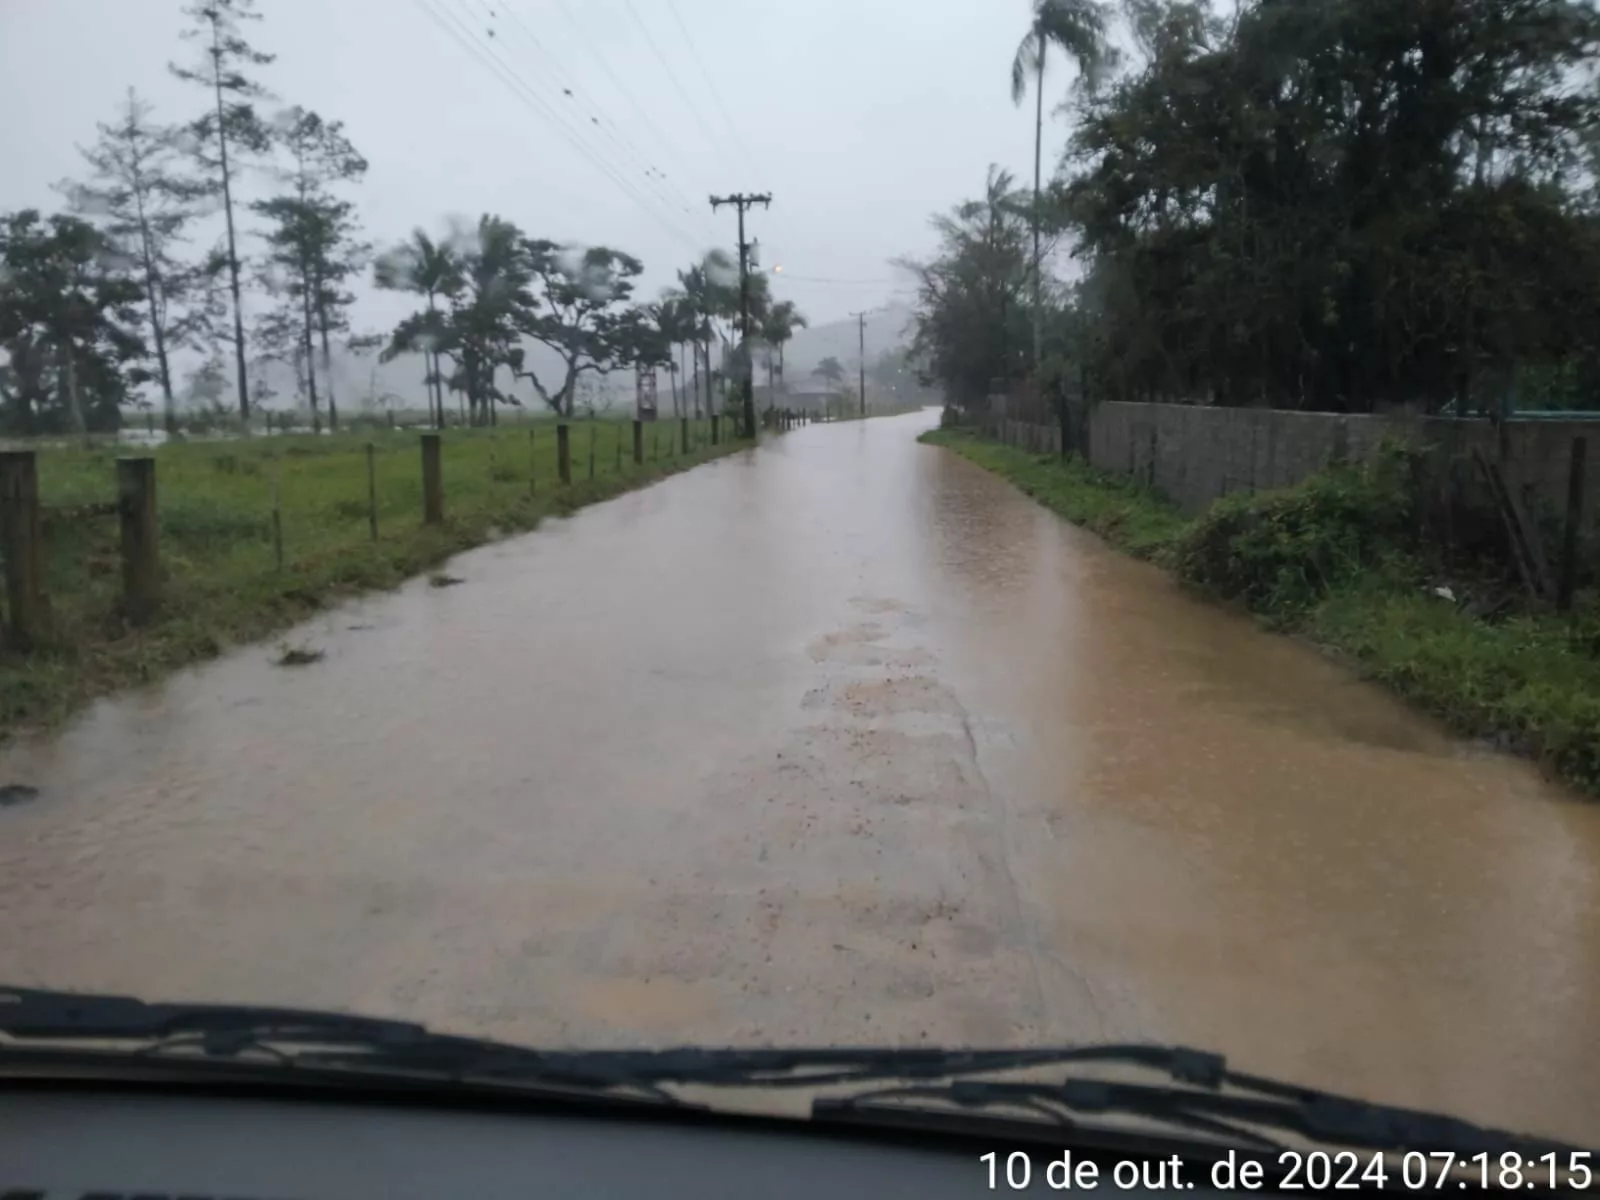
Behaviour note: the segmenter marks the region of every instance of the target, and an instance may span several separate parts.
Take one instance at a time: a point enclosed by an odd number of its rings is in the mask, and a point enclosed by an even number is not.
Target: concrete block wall
[[[1440,491],[1471,500],[1487,500],[1487,493],[1470,455],[1478,447],[1500,464],[1509,485],[1534,512],[1564,513],[1572,440],[1586,437],[1588,464],[1583,501],[1584,526],[1600,534],[1600,420],[1512,421],[1498,431],[1487,421],[1395,414],[1328,414],[1269,409],[1126,403],[1099,404],[1090,412],[1088,457],[1097,468],[1134,477],[1160,490],[1188,514],[1196,512],[1223,495],[1288,487],[1338,460],[1361,461],[1373,455],[1389,436],[1425,447]]]
[[[1472,458],[1477,449],[1499,464],[1508,485],[1535,518],[1558,519],[1565,513],[1572,443],[1585,438],[1587,465],[1581,512],[1585,536],[1600,539],[1600,419],[1509,421],[1498,430],[1487,421],[1399,414],[1338,414],[1161,404],[1105,403],[1092,408],[1088,428],[1089,460],[1100,470],[1131,476],[1165,494],[1190,515],[1224,495],[1288,487],[1336,461],[1359,462],[1371,457],[1390,436],[1424,449],[1429,486],[1442,511],[1461,504],[1486,512],[1492,509],[1488,489]],[[1059,428],[1006,418],[994,430],[1010,444],[1039,452],[1060,452]]]

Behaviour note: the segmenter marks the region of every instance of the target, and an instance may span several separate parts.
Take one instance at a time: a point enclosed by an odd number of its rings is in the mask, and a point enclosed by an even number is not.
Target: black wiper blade
[[[1147,1118],[1261,1144],[1271,1144],[1261,1130],[1290,1133],[1319,1143],[1369,1149],[1541,1154],[1582,1148],[1478,1126],[1456,1118],[1376,1104],[1230,1070],[1221,1055],[1184,1047],[1133,1043],[1064,1047],[948,1050],[918,1047],[867,1047],[549,1051],[431,1031],[421,1024],[315,1010],[252,1006],[148,1003],[134,998],[0,987],[0,1056],[7,1045],[85,1041],[128,1043],[138,1052],[159,1053],[178,1048],[226,1058],[261,1050],[294,1065],[411,1073],[511,1084],[630,1090],[669,1100],[665,1085],[773,1088],[813,1088],[882,1082],[891,1086],[815,1100],[813,1113],[871,1112],[872,1107],[914,1101],[973,1109],[992,1107],[1029,1108],[1069,1123],[1072,1115],[1116,1113]],[[1179,1087],[1068,1077],[1057,1083],[964,1078],[1061,1065],[1134,1067],[1157,1072]]]
[[[1069,1126],[1082,1116],[1125,1115],[1173,1125],[1262,1148],[1275,1148],[1280,1144],[1262,1131],[1286,1133],[1322,1145],[1382,1151],[1454,1152],[1465,1157],[1513,1151],[1525,1157],[1580,1151],[1580,1147],[1481,1126],[1444,1115],[1372,1103],[1224,1070],[1217,1084],[1200,1087],[1173,1087],[1069,1077],[1059,1083],[960,1079],[941,1086],[887,1087],[840,1098],[820,1098],[812,1105],[815,1117],[894,1111],[908,1103],[930,1103],[970,1109],[1029,1109]]]
[[[367,1065],[452,1072],[493,1069],[498,1073],[532,1070],[578,1082],[786,1087],[807,1087],[878,1080],[935,1079],[1071,1062],[1116,1063],[1149,1067],[1184,1082],[1214,1087],[1224,1072],[1224,1059],[1202,1051],[1136,1044],[1066,1048],[961,1050],[897,1047],[766,1049],[669,1048],[660,1050],[550,1051],[434,1032],[420,1024],[317,1010],[245,1005],[153,1003],[127,997],[0,986],[0,1036],[15,1041],[126,1041],[157,1051],[164,1045],[191,1047],[216,1056],[238,1054],[260,1045],[313,1047],[317,1062],[341,1052],[359,1052]]]
[[[0,986],[0,1033],[14,1039],[82,1040],[158,1040],[174,1038],[215,1038],[217,1053],[227,1053],[228,1043],[246,1037],[253,1040],[266,1030],[293,1038],[312,1038],[377,1045],[406,1044],[433,1036],[424,1026],[407,1022],[318,1010],[262,1006],[216,1004],[152,1003],[129,997]]]
[[[600,1091],[619,1088],[675,1104],[684,1103],[655,1086],[647,1076],[624,1070],[603,1054],[592,1064],[583,1052],[545,1052],[494,1041],[434,1032],[417,1023],[316,1010],[250,1005],[150,1003],[135,998],[0,986],[0,1063],[5,1063],[7,1048],[21,1048],[37,1063],[39,1051],[87,1042],[141,1056],[162,1057],[176,1052],[224,1060],[262,1054],[281,1066],[430,1077],[464,1081]]]

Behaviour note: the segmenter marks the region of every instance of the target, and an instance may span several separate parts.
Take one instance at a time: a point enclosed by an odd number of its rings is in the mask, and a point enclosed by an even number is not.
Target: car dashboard
[[[76,1089],[0,1089],[0,1200],[227,1197],[231,1200],[438,1200],[443,1197],[520,1200],[536,1197],[680,1197],[696,1200],[775,1198],[918,1198],[1061,1194],[1045,1177],[1046,1166],[1060,1151],[1035,1150],[1026,1186],[1012,1187],[1024,1164],[1008,1160],[1013,1146],[997,1146],[995,1188],[980,1146],[964,1138],[921,1135],[914,1139],[845,1128],[829,1136],[803,1122],[714,1122],[653,1118],[631,1110],[615,1118],[590,1108],[580,1115],[546,1109],[535,1112],[406,1104],[183,1094],[83,1087]],[[1104,1175],[1098,1189],[1133,1198],[1154,1189],[1117,1187]],[[1212,1193],[1203,1183],[1183,1189],[1196,1198]]]

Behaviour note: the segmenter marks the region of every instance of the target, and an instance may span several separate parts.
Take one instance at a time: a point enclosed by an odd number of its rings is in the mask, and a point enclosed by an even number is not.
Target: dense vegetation
[[[585,378],[634,367],[667,370],[675,411],[710,414],[719,378],[747,379],[758,355],[782,375],[782,346],[806,320],[790,303],[773,300],[764,275],[753,275],[750,337],[731,337],[738,309],[737,268],[726,253],[713,252],[678,273],[679,286],[644,304],[633,296],[641,261],[613,247],[569,245],[530,235],[497,214],[435,235],[419,228],[402,244],[378,251],[363,236],[353,195],[369,167],[339,122],[295,106],[264,112],[273,97],[258,77],[274,60],[245,36],[259,16],[254,0],[205,0],[183,9],[196,56],[172,72],[204,93],[195,118],[164,125],[134,92],[84,153],[87,178],[59,184],[67,211],[0,213],[0,433],[20,435],[117,429],[127,409],[161,402],[168,431],[177,429],[180,405],[217,419],[229,401],[243,428],[272,396],[273,364],[285,367],[313,429],[341,424],[332,368],[335,354],[419,355],[429,410],[442,425],[452,392],[472,424],[492,425],[503,406],[534,407],[573,416]],[[390,332],[353,329],[355,285],[367,276],[379,287],[416,293],[423,307]],[[271,180],[270,194],[247,200],[245,174]],[[536,365],[533,344],[558,364],[553,373]],[[183,355],[199,361],[183,380],[176,378]],[[214,232],[215,245],[192,245]]]
[[[1189,0],[1038,0],[1029,38],[1059,48],[1079,68],[1056,113],[1074,122],[1069,148],[1055,176],[1034,198],[994,172],[982,196],[937,219],[941,250],[920,264],[920,362],[959,404],[980,398],[990,381],[1052,372],[1097,399],[1162,399],[1356,412],[1388,404],[1495,408],[1514,384],[1522,403],[1593,407],[1600,376],[1600,96],[1592,66],[1600,32],[1594,0],[1243,0],[1236,6]],[[1051,238],[1071,244],[1081,275],[1070,285],[1049,275]],[[1110,30],[1121,27],[1136,51],[1124,59],[1112,50]],[[1035,311],[1043,330],[1038,354],[1028,332]],[[1047,242],[1039,257],[1030,248],[1035,228]],[[1040,305],[1030,302],[1034,279],[1042,281]]]

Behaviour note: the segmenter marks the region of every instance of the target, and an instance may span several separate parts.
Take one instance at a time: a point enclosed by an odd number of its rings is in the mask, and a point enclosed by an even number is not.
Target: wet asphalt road
[[[967,462],[913,440],[930,414],[811,428],[454,560],[463,586],[436,590],[421,582],[322,616],[295,634],[327,652],[314,667],[275,669],[272,646],[251,647],[152,689],[100,704],[58,737],[6,750],[0,779],[39,786],[39,799],[0,811],[0,977],[16,983],[365,1010],[530,1042],[573,1045],[794,1042],[1015,1043],[1145,1038],[1218,1048],[1248,1069],[1600,1144],[1600,807],[1572,802],[1523,764],[1462,744],[1309,650],[1186,597],[1159,572],[1118,555]]]

